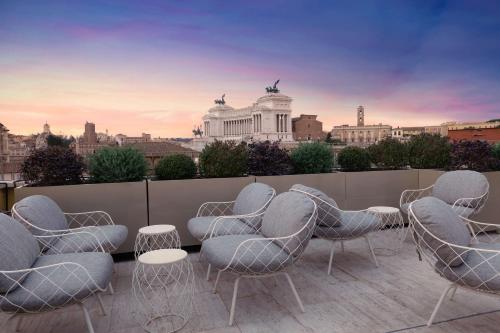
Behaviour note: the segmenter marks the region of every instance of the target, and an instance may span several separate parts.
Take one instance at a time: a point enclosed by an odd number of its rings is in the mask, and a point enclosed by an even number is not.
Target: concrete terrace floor
[[[458,290],[454,300],[444,302],[436,318],[436,324],[429,329],[425,325],[446,283],[425,262],[419,262],[413,244],[408,240],[397,255],[378,255],[380,267],[376,268],[371,260],[364,239],[345,242],[345,253],[341,252],[338,244],[332,276],[326,275],[330,246],[328,241],[313,238],[303,258],[290,271],[307,312],[301,313],[284,277],[242,280],[240,284],[234,327],[228,327],[229,309],[232,295],[234,276],[227,274],[222,275],[218,295],[211,292],[214,272],[210,281],[205,281],[206,264],[198,262],[198,253],[189,254],[196,276],[197,289],[195,301],[195,314],[181,332],[219,332],[223,333],[252,332],[447,332],[500,332],[500,297],[477,293],[462,289]],[[96,332],[144,332],[131,316],[131,305],[134,301],[131,295],[131,278],[134,262],[117,262],[114,277],[115,295],[102,295],[109,314],[101,317],[96,303],[93,299],[87,300]],[[53,332],[86,332],[83,314],[76,305],[53,312],[25,317],[21,331],[27,333]],[[393,241],[393,231],[380,231],[372,236],[374,247],[380,248]],[[8,315],[0,314],[0,332],[13,332],[13,321],[7,323]]]

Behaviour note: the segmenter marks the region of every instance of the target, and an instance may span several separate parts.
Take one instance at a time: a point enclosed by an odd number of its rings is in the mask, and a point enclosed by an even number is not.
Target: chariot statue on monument
[[[278,88],[277,89],[277,85],[280,81],[280,79],[278,79],[271,88],[271,86],[269,86],[265,88],[267,93],[278,93],[280,92]]]

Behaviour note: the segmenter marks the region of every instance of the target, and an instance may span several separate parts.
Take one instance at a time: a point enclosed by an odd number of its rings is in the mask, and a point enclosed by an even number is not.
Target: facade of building
[[[421,134],[425,132],[425,127],[395,127],[397,128],[392,128],[392,137],[402,142],[406,142],[407,141],[413,136]]]
[[[128,144],[139,143],[151,142],[152,140],[151,134],[144,133],[139,137],[130,137],[123,134],[118,134],[115,136],[115,140],[120,146]]]
[[[48,136],[52,134],[48,123],[45,123],[43,127],[43,132],[37,135],[39,136],[36,137],[35,148],[38,149],[42,149],[47,148],[48,144],[47,145],[47,140]]]
[[[365,147],[375,143],[387,137],[391,137],[391,126],[382,124],[374,125],[364,125],[364,120],[365,110],[363,106],[359,106],[356,111],[357,119],[357,126],[344,125],[338,126],[334,126],[331,132],[332,134],[332,139],[337,140],[351,146],[356,146]]]
[[[317,141],[324,140],[325,136],[323,129],[322,122],[317,119],[317,115],[306,115],[302,114],[298,117],[292,118],[292,129],[293,139],[297,141]]]
[[[434,126],[425,126],[424,128],[424,132],[426,133],[433,134],[437,134],[443,136],[447,136],[448,134],[448,126],[444,124],[440,125]]]
[[[495,128],[488,128],[466,129],[448,130],[448,138],[452,141],[470,140],[471,141],[477,140],[481,141],[485,141],[492,144],[495,143],[500,142],[500,127]]]
[[[4,125],[0,123],[0,163],[4,163],[9,162],[9,135],[9,131]]]
[[[143,153],[148,163],[151,170],[155,168],[157,164],[163,157],[175,154],[182,154],[188,156],[193,159],[197,163],[200,152],[184,147],[179,144],[168,142],[162,142],[150,141],[146,142],[126,144],[126,146],[130,146],[137,149]]]
[[[80,155],[86,157],[94,153],[99,149],[103,147],[116,145],[115,141],[109,139],[103,142],[98,140],[98,136],[96,132],[94,123],[86,122],[85,127],[84,134],[75,141],[74,148],[75,152]]]
[[[267,140],[272,141],[293,142],[292,127],[291,106],[292,98],[280,93],[275,87],[274,90],[261,97],[251,106],[243,108],[237,109],[225,104],[224,99],[220,100],[216,100],[216,106],[208,110],[207,114],[203,116],[203,124],[200,138],[193,139],[193,146],[198,150],[202,149],[206,144],[218,140],[233,140],[238,142],[263,141]]]
[[[449,122],[442,125],[446,125],[448,130],[452,130],[473,129],[479,129],[496,128],[500,127],[500,120],[491,120],[493,121],[479,122]]]

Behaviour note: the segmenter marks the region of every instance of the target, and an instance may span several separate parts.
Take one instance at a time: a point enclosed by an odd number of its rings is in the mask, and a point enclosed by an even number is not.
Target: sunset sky
[[[386,123],[393,126],[436,125],[446,121],[487,120],[500,117],[500,1],[494,1],[261,1],[172,1],[168,0],[146,1],[36,1],[0,0],[0,120],[12,133],[27,134],[41,131],[43,123],[48,122],[55,133],[81,135],[85,121],[96,122],[97,131],[135,135],[145,132],[164,137],[189,137],[194,126],[200,124],[202,116],[224,92],[228,104],[236,108],[250,105],[265,92],[264,88],[279,78],[281,92],[293,98],[293,114],[307,113],[318,114],[326,130],[337,124],[355,123],[355,109],[360,103],[366,107],[366,123]]]

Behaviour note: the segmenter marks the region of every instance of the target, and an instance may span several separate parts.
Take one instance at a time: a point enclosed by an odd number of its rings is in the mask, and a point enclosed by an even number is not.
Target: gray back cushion
[[[457,213],[447,204],[438,198],[432,197],[426,197],[412,203],[409,208],[413,214],[424,227],[433,235],[441,240],[455,245],[464,246],[470,246],[471,237],[468,229]],[[415,229],[416,233],[419,234],[423,241],[423,245],[434,252],[434,254],[441,264],[453,266],[461,265],[465,261],[468,254],[465,250],[452,246],[450,246],[436,239],[424,231],[417,225]]]
[[[234,204],[233,211],[234,215],[244,215],[254,213],[261,209],[265,208],[264,205],[269,202],[275,193],[273,188],[265,184],[261,183],[251,183],[243,188],[238,195]],[[247,223],[253,224],[259,223],[260,225],[260,220],[252,219],[248,219]]]
[[[0,214],[0,270],[10,271],[30,268],[33,264],[38,256],[39,252],[39,248],[38,243],[31,233],[21,224],[12,218],[4,214]],[[21,283],[27,275],[25,273],[7,275],[0,274],[0,293],[5,293],[11,288],[15,289],[16,283],[9,278],[11,278]]]
[[[301,230],[315,212],[315,205],[313,201],[305,195],[297,192],[285,192],[275,197],[267,209],[263,217],[261,233],[267,238],[272,238],[289,236]],[[276,240],[275,243],[286,250],[289,254],[300,255],[305,248],[312,234],[316,221],[312,221],[310,227],[305,229],[295,237],[285,240]]]
[[[321,226],[332,227],[337,227],[341,225],[341,215],[337,203],[323,192],[314,188],[308,187],[301,184],[296,184],[291,187],[291,191],[296,190],[301,191],[311,195],[311,199],[312,199],[316,202],[318,210],[318,215],[317,224]]]
[[[16,203],[15,207],[16,211],[19,215],[30,223],[37,227],[48,230],[55,230],[68,229],[68,224],[63,212],[55,202],[47,196],[39,195],[33,195],[25,198]],[[35,229],[31,229],[32,233],[36,235],[41,235],[44,233]]]
[[[489,185],[486,177],[479,172],[467,170],[455,171],[447,172],[440,176],[436,181],[433,188],[433,196],[434,196],[452,205],[457,199],[464,198],[475,198],[484,194],[488,189]]]

